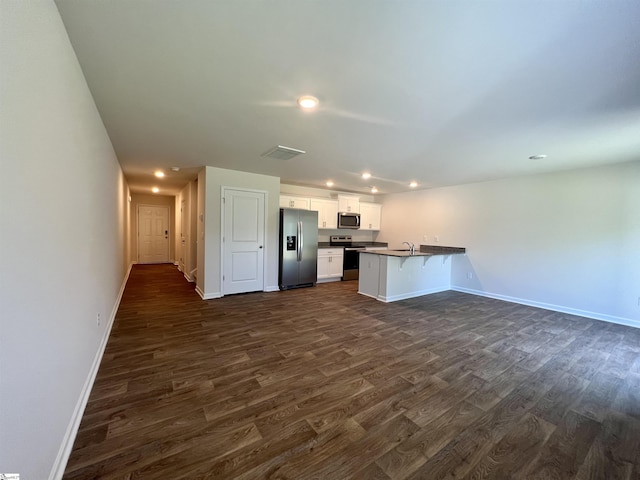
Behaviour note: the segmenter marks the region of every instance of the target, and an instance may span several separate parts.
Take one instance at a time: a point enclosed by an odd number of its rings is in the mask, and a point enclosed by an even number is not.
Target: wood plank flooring
[[[177,270],[171,265],[134,266],[65,472],[65,479],[495,479],[640,479],[640,330],[455,292],[446,292],[386,305],[356,293],[357,282],[339,282],[283,292],[242,294],[203,302]]]

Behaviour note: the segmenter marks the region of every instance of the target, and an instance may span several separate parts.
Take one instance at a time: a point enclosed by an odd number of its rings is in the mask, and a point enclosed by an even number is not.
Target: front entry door
[[[154,263],[169,263],[169,208],[165,206],[138,205],[138,261],[143,264]]]
[[[222,291],[223,295],[246,292],[262,291],[264,284],[263,274],[264,269],[265,205],[265,193],[224,188],[222,192],[224,221],[222,242],[223,248],[223,280]]]

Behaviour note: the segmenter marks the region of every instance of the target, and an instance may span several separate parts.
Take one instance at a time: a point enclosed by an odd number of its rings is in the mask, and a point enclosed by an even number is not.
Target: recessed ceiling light
[[[334,185],[334,182],[330,180],[326,182],[326,186],[331,187],[335,186]]]
[[[306,110],[309,110],[315,108],[319,104],[319,100],[315,97],[309,95],[305,95],[298,98],[297,101],[298,105],[302,108]]]
[[[362,178],[366,180],[367,179],[371,178],[371,173],[367,172],[365,172],[362,174]]]
[[[378,189],[374,186],[372,187],[371,188],[371,193],[377,193],[378,191]]]
[[[545,154],[536,154],[538,155],[534,155],[527,157],[531,160],[539,160],[547,158],[547,155]]]
[[[174,166],[175,167],[171,167],[171,170],[175,172],[176,172],[180,171],[180,167]]]
[[[159,170],[154,172],[154,175],[159,178],[163,178],[165,175],[165,173]]]
[[[410,182],[409,186],[412,188],[414,188],[418,186],[417,182],[413,181],[411,182]]]
[[[157,193],[159,192],[159,188],[157,187],[153,187],[152,190],[153,193]]]

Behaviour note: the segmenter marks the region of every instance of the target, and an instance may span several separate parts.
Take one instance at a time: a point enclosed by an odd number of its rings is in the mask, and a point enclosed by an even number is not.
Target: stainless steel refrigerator
[[[318,212],[307,210],[280,208],[280,244],[279,267],[279,288],[283,290],[305,286],[315,286],[317,279],[318,217]]]

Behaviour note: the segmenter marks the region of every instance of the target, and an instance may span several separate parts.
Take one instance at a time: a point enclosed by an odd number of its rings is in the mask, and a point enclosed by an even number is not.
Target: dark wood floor
[[[203,302],[173,266],[135,266],[130,277],[100,369],[65,474],[66,479],[345,479],[535,478],[556,479],[640,479],[640,330],[450,291],[388,305],[356,294],[357,282],[343,282],[284,292],[237,295]]]

